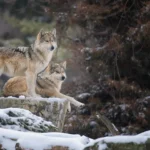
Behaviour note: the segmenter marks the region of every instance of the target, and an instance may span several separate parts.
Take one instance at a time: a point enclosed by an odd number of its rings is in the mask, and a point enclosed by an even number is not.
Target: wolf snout
[[[65,80],[65,76],[62,76],[61,79],[64,80]]]
[[[50,49],[52,52],[54,50],[54,46],[51,46]]]

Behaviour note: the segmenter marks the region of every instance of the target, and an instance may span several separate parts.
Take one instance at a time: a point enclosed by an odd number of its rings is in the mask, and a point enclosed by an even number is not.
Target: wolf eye
[[[45,42],[50,42],[47,40],[45,40]]]
[[[57,71],[55,72],[59,74],[61,72]]]

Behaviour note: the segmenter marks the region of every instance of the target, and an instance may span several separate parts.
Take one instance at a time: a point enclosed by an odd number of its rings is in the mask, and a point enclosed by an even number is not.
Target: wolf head
[[[39,49],[51,51],[54,51],[57,47],[56,33],[56,29],[54,29],[51,31],[43,31],[43,29],[41,29],[37,36],[35,43],[35,47]]]
[[[38,75],[43,78],[47,78],[51,80],[53,80],[59,82],[63,82],[66,78],[66,61],[63,62],[59,64],[55,63],[53,63],[51,62],[44,71],[40,74]]]

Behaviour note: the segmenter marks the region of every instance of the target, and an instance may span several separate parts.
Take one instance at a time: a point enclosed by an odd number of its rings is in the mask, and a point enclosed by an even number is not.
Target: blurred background
[[[103,123],[97,118],[96,114],[100,113],[106,116],[109,120],[115,124],[121,134],[135,134],[150,129],[150,63],[150,4],[149,0],[73,0],[75,1],[67,0],[0,0],[0,46],[16,47],[17,46],[27,46],[34,42],[36,36],[41,28],[51,29],[56,28],[57,32],[58,48],[54,56],[55,62],[67,61],[67,79],[63,86],[62,92],[69,95],[86,104],[85,107],[76,109],[74,106],[72,112],[67,115],[66,121],[63,132],[83,134],[92,138],[110,135],[110,133]],[[1,87],[8,78],[2,75],[0,82]]]

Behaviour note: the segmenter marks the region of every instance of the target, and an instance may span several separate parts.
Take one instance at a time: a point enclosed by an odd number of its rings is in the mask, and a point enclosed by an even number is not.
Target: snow
[[[26,96],[23,95],[19,96],[19,99],[25,99],[25,97]]]
[[[126,136],[122,135],[118,136],[114,136],[99,138],[95,140],[89,138],[85,136],[83,136],[76,134],[69,134],[65,133],[53,132],[41,133],[28,131],[24,132],[22,132],[26,130],[21,129],[18,125],[18,118],[23,120],[27,118],[29,119],[29,124],[32,120],[36,126],[37,125],[41,122],[42,122],[42,118],[40,117],[34,116],[30,111],[18,108],[8,108],[6,109],[0,109],[0,119],[1,117],[7,120],[8,118],[12,120],[11,121],[16,123],[16,125],[0,125],[0,137],[0,144],[2,144],[3,148],[7,149],[8,150],[15,150],[15,147],[16,143],[19,143],[22,149],[29,149],[38,150],[49,149],[54,146],[63,146],[73,150],[82,150],[87,147],[92,146],[97,143],[98,145],[99,150],[105,150],[107,147],[107,143],[134,143],[138,144],[145,143],[149,138],[150,140],[150,131],[147,131],[137,135],[131,136]],[[39,100],[47,101],[52,103],[54,102],[58,102],[62,103],[66,100],[64,100],[57,98],[39,98]],[[23,96],[18,97],[20,98],[13,97],[9,97],[7,98],[14,99],[27,99]],[[18,116],[12,116],[7,113],[11,111],[15,114],[18,114]],[[85,93],[80,95],[81,99],[82,98],[90,93]],[[121,105],[121,109],[125,109],[125,105]],[[95,122],[91,122],[91,125],[95,125]],[[46,123],[53,125],[50,121]],[[32,98],[32,100],[37,100],[37,98]],[[17,130],[23,130],[21,131],[15,131]],[[75,116],[72,116],[72,120],[73,118]],[[8,129],[3,129],[6,128]]]
[[[78,98],[82,99],[91,95],[90,93],[83,93],[79,95],[78,94]]]
[[[98,143],[99,149],[100,150],[105,150],[107,147],[107,143],[128,143],[132,142],[138,144],[146,142],[149,137],[150,139],[150,131],[145,132],[135,136],[117,136],[100,138],[95,140],[89,138],[85,136],[83,136],[76,134],[71,134],[55,132],[45,133],[40,133],[26,132],[16,131],[8,129],[4,129],[0,128],[0,144],[2,144],[4,148],[5,148],[8,150],[15,150],[15,144],[18,143],[20,144],[21,148],[28,149],[38,150],[49,149],[54,146],[62,146],[70,148],[68,149],[78,150],[82,150],[87,147],[94,145],[96,143]]]
[[[146,100],[150,98],[150,96],[148,96],[144,98]]]
[[[69,101],[66,99],[53,97],[47,98],[38,97],[40,98],[32,97],[26,97],[22,95],[20,96],[19,97],[19,98],[11,96],[7,97],[3,98],[5,97],[0,97],[0,100],[5,100],[6,98],[6,100],[10,99],[12,101],[13,100],[17,101],[24,100],[30,101],[33,102],[31,101],[35,102],[36,100],[36,102],[40,101],[44,101],[50,103],[51,104],[51,108],[53,108],[53,105],[56,101],[58,104],[58,108],[60,108],[60,105],[64,105],[64,102]]]
[[[98,125],[96,121],[91,121],[90,124],[91,127],[94,127]]]
[[[18,143],[19,143],[22,148],[29,149],[37,150],[48,149],[54,146],[64,146],[69,147],[69,149],[81,150],[83,149],[85,145],[86,144],[83,144],[88,142],[88,138],[84,136],[76,135],[70,135],[62,133],[49,133],[43,134],[39,133],[25,132],[15,131],[7,129],[4,129],[0,128],[0,143],[8,150],[15,150],[15,144]]]
[[[147,138],[148,137],[142,137],[142,138],[139,136],[117,136],[113,137],[110,137],[100,138],[100,142],[113,143],[128,143],[132,142],[138,144],[146,142]]]
[[[10,129],[22,131],[32,131],[33,129],[37,131],[41,131],[42,133],[42,127],[45,127],[45,130],[49,130],[49,128],[50,126],[55,127],[52,123],[52,122],[44,120],[44,119],[33,114],[29,111],[24,109],[16,108],[7,108],[5,109],[0,109],[0,127]],[[27,123],[27,127],[25,129],[25,123]]]
[[[46,149],[50,149],[52,147],[57,145],[62,146],[66,146],[70,148],[71,149],[76,149],[80,150],[81,149],[84,147],[83,145],[78,138],[72,138],[68,139],[67,137],[67,139],[59,137],[48,137],[38,134],[36,136],[32,134],[33,135],[29,135],[29,137],[25,135],[26,136],[22,137],[18,140],[17,141],[20,145],[22,148],[31,149],[41,150]]]
[[[101,150],[105,150],[107,148],[107,144],[103,143],[104,144],[99,144],[99,149]]]
[[[149,137],[150,139],[150,136],[139,136],[141,135],[135,136],[125,136],[121,135],[123,136],[118,136],[106,137],[97,139],[90,142],[86,145],[86,147],[94,145],[96,143],[98,143],[99,149],[100,150],[105,150],[107,147],[107,143],[134,143],[138,144],[145,143],[148,139]],[[149,133],[150,135],[150,130]]]
[[[150,131],[146,131],[144,132],[137,135],[138,136],[150,136]]]
[[[121,110],[125,111],[127,107],[130,107],[126,104],[122,104],[118,106],[122,109]]]
[[[103,50],[108,46],[106,45],[105,45],[101,47],[97,47],[96,50],[98,51]]]
[[[87,138],[89,137],[83,136],[81,136],[77,134],[72,135],[74,134],[61,133],[57,132],[51,132],[49,133],[40,133],[43,135],[47,136],[56,137],[61,138],[59,137],[64,138],[70,138],[75,139],[73,138],[78,138],[79,141],[83,144],[87,144],[91,141],[92,141],[94,140]]]

